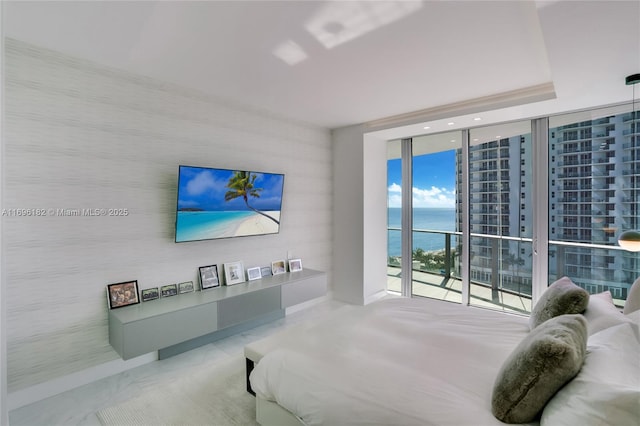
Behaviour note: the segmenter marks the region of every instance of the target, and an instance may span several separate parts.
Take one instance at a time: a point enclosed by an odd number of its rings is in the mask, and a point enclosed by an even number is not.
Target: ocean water
[[[413,215],[413,226],[414,230],[419,229],[445,231],[455,231],[455,209],[439,208],[415,208]],[[422,233],[414,232],[413,237],[413,249],[421,248],[426,251],[440,250],[445,248],[445,235],[441,234]],[[401,256],[401,231],[388,231],[388,256]],[[388,226],[394,228],[401,228],[401,208],[388,208]],[[456,240],[452,237],[452,246]]]

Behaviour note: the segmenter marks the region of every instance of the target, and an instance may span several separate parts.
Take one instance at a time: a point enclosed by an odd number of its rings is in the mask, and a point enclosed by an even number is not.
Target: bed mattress
[[[427,299],[392,298],[343,312],[317,324],[304,327],[304,333],[290,335],[280,346],[263,357],[252,372],[250,377],[252,388],[259,397],[275,402],[297,416],[307,425],[503,425],[491,413],[491,397],[494,380],[503,362],[529,331],[527,317],[498,312]]]

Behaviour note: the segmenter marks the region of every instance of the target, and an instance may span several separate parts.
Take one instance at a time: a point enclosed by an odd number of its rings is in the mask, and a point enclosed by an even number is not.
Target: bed
[[[623,314],[614,306],[609,294],[568,296],[580,287],[564,282],[549,288],[534,308],[531,318],[428,299],[389,298],[361,307],[350,307],[321,322],[303,325],[246,347],[250,385],[256,396],[257,421],[262,425],[498,425],[508,423],[554,425],[592,424],[637,425],[640,418],[640,334],[638,330],[640,311]],[[549,354],[548,341],[557,351]]]

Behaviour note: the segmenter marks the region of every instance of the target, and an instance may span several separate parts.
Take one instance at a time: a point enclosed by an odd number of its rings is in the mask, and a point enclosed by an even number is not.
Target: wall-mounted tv
[[[179,170],[175,235],[175,242],[183,242],[256,235],[275,234],[279,233],[284,181],[284,174],[188,166],[180,165]]]

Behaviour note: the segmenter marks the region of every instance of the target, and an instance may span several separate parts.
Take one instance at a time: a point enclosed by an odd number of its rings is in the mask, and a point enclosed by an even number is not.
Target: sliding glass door
[[[614,107],[417,137],[389,143],[388,187],[389,191],[389,288],[408,296],[422,296],[519,313],[529,313],[535,300],[548,285],[564,275],[592,293],[609,291],[618,306],[623,306],[632,283],[640,274],[640,255],[622,250],[616,241],[623,231],[640,229],[640,118],[638,112],[632,113],[630,104]]]
[[[529,120],[496,126],[470,130],[469,167],[470,267],[470,304],[518,312],[530,312],[532,287],[532,226],[533,222],[531,125]]]
[[[394,292],[401,293],[402,259],[402,181],[402,165],[401,142],[400,140],[389,141],[387,148],[387,179],[388,203],[387,210],[388,214],[387,229],[387,290]]]
[[[628,107],[617,107],[550,117],[549,123],[549,278],[550,282],[565,275],[592,293],[609,291],[617,305],[622,306],[627,297],[630,286],[639,275],[640,261],[638,254],[622,250],[617,244],[617,238],[623,231],[640,229],[640,141],[638,129],[638,116],[634,116]]]
[[[416,295],[461,303],[462,285],[460,278],[461,228],[461,219],[458,215],[457,205],[458,181],[461,157],[462,135],[460,131],[417,137],[412,140],[412,259],[412,280],[411,293]]]

